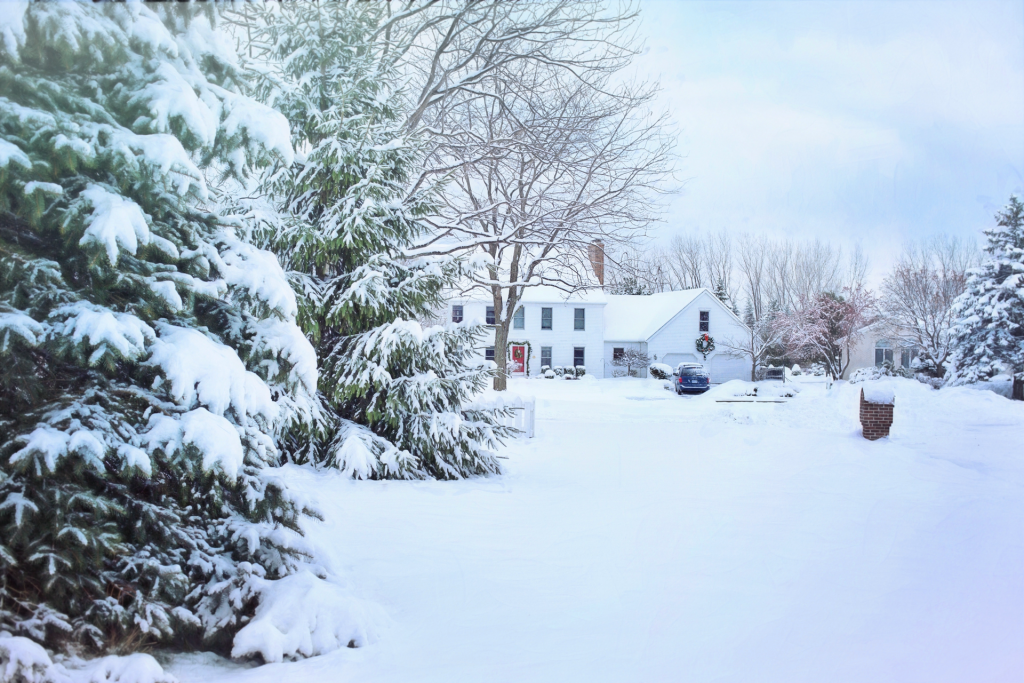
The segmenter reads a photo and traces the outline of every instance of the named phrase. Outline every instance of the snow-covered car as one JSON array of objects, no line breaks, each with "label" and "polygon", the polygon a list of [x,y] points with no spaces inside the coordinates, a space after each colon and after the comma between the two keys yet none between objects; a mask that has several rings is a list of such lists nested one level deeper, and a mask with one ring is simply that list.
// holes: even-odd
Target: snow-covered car
[{"label": "snow-covered car", "polygon": [[710,388],[710,375],[703,365],[695,363],[683,363],[678,366],[675,373],[675,389],[677,394],[690,393],[702,393],[706,391]]}]

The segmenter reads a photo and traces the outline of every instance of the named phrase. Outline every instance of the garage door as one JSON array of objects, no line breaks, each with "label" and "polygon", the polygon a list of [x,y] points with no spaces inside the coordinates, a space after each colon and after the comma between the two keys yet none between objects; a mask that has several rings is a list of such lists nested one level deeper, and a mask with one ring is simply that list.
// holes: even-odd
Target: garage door
[{"label": "garage door", "polygon": [[736,379],[750,381],[750,362],[742,356],[730,356],[722,354],[717,354],[708,360],[706,365],[711,375],[711,383],[717,384]]}]

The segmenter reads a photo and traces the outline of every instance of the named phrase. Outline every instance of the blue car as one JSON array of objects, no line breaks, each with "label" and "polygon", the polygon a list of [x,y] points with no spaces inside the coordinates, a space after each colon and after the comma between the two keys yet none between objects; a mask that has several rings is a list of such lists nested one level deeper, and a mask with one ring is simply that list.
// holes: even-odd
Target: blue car
[{"label": "blue car", "polygon": [[680,395],[684,393],[702,393],[707,391],[710,387],[710,375],[702,365],[693,363],[685,363],[678,366],[675,375],[675,385],[676,393]]}]

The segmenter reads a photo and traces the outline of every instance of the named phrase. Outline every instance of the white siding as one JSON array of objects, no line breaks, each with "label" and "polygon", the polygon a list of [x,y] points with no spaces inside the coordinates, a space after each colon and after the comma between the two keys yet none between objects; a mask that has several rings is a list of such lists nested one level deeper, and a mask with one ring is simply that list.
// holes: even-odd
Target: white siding
[{"label": "white siding", "polygon": [[[716,384],[735,379],[750,380],[750,364],[744,357],[727,354],[720,342],[729,338],[742,339],[747,333],[746,327],[709,292],[703,292],[648,340],[648,350],[652,362],[664,362],[673,366],[681,362],[701,362],[710,370],[712,382]],[[699,313],[702,309],[709,311],[709,334],[719,343],[718,348],[705,359],[695,351],[695,341],[700,334]]]},{"label": "white siding", "polygon": [[[603,379],[605,363],[603,333],[604,324],[603,315],[604,304],[571,302],[543,303],[529,302],[522,304],[525,314],[525,330],[516,330],[513,322],[509,330],[509,341],[529,341],[531,348],[531,356],[528,363],[531,376],[539,376],[541,363],[541,347],[550,346],[552,350],[552,364],[556,366],[568,366],[573,365],[575,347],[584,347],[586,373]],[[484,323],[487,303],[477,300],[454,300],[449,303],[447,320],[451,321],[451,306],[461,304],[464,308],[464,320],[471,321],[477,319]],[[552,309],[552,330],[541,330],[541,310],[544,306]],[[585,309],[585,331],[574,330],[575,308]],[[479,355],[483,356],[485,347],[493,345],[493,334],[481,346]]]}]

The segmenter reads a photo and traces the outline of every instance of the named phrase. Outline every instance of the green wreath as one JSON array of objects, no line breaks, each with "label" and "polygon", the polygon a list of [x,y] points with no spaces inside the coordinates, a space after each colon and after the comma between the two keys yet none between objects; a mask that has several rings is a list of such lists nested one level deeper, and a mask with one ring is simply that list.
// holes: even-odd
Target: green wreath
[{"label": "green wreath", "polygon": [[701,353],[706,362],[707,355],[715,350],[715,343],[713,337],[706,333],[704,333],[696,339],[695,345],[698,352]]}]

